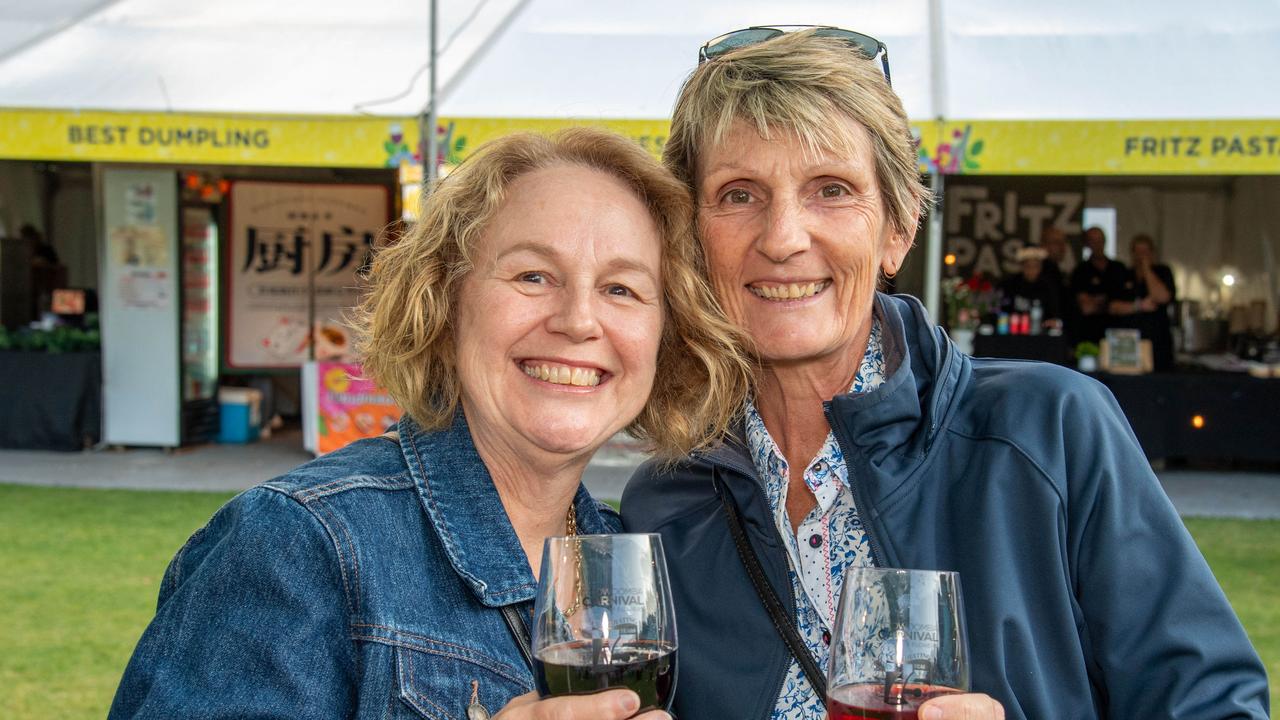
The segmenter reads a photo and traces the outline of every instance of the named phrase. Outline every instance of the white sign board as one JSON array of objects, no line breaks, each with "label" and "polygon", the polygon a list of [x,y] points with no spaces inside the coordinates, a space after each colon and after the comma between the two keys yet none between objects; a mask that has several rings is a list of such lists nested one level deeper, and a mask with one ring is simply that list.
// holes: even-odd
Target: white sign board
[{"label": "white sign board", "polygon": [[180,386],[177,224],[177,177],[172,170],[140,170],[107,168],[102,177],[103,228],[100,297],[103,356],[103,442],[114,445],[162,446],[177,447],[180,443]]},{"label": "white sign board", "polygon": [[311,357],[308,320],[314,300],[316,359],[339,359],[348,357],[352,340],[342,317],[359,300],[359,270],[368,263],[374,240],[389,221],[389,194],[385,186],[282,183],[241,181],[232,184],[227,276],[228,313],[225,340],[227,365],[234,368],[296,368]]}]

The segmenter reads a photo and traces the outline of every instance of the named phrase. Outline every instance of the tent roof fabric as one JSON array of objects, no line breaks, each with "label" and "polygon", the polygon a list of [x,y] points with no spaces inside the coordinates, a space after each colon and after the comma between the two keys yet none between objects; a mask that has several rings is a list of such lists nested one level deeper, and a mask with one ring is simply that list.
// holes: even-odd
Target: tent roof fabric
[{"label": "tent roof fabric", "polygon": [[[1270,0],[1205,3],[1198,0],[1076,0],[1070,3],[1017,0],[803,0],[782,5],[773,0],[651,0],[645,3],[560,0],[439,0],[440,114],[476,117],[662,118],[668,116],[681,82],[695,65],[696,49],[706,39],[737,27],[778,22],[828,24],[857,29],[880,38],[889,46],[895,86],[913,118],[1018,119],[1167,119],[1280,117],[1280,99],[1272,73],[1280,64],[1280,4]],[[169,0],[12,0],[0,7],[0,107],[232,113],[407,116],[421,112],[427,100],[429,0],[224,0],[206,4]],[[936,108],[929,31],[931,9],[939,9],[941,85]]]}]

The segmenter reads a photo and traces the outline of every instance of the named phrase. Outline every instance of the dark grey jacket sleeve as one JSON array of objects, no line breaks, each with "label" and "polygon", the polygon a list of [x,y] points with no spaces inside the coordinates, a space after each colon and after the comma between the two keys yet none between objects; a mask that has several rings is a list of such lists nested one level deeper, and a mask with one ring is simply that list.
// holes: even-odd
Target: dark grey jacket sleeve
[{"label": "dark grey jacket sleeve", "polygon": [[1269,694],[1265,669],[1208,566],[1155,477],[1113,396],[1098,384],[1090,384],[1096,397],[1081,396],[1065,426],[1079,430],[1068,456],[1070,521],[1068,527],[1075,592],[1083,617],[1083,631],[1094,665],[1089,668],[1095,687],[1105,688],[1104,704],[1111,718],[1177,718],[1184,719],[1269,718]]}]

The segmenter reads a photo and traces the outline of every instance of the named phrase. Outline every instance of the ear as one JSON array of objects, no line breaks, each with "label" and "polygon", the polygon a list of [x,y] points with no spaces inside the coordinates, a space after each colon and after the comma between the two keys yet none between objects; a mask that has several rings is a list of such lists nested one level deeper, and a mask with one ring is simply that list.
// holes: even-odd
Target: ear
[{"label": "ear", "polygon": [[[881,263],[881,272],[888,277],[892,277],[896,275],[904,263],[906,255],[913,245],[915,237],[913,232],[909,234],[896,230],[891,223],[886,226],[886,237]],[[918,227],[919,219],[919,211],[912,214],[910,226],[913,230]]]}]

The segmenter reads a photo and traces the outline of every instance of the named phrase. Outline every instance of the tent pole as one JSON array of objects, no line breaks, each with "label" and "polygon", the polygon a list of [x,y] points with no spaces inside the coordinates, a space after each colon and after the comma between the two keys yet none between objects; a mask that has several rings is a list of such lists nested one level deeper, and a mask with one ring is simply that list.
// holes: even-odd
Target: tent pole
[{"label": "tent pole", "polygon": [[429,52],[430,56],[429,73],[429,99],[421,133],[425,140],[425,154],[423,158],[424,175],[423,180],[424,190],[429,190],[438,174],[437,121],[437,25],[437,0],[430,0],[430,31]]},{"label": "tent pole", "polygon": [[942,249],[943,239],[941,210],[943,201],[944,181],[941,172],[930,174],[931,188],[935,201],[934,211],[928,214],[927,238],[926,242],[925,293],[924,302],[932,322],[938,325],[941,314],[940,294],[942,263]]},{"label": "tent pole", "polygon": [[[932,321],[937,324],[941,315],[940,293],[943,247],[941,210],[943,202],[944,185],[942,170],[938,166],[931,176],[931,184],[936,210],[929,215],[926,249],[925,293],[924,302]],[[931,101],[933,114],[936,119],[940,138],[945,130],[945,118],[947,114],[947,94],[945,60],[945,36],[942,0],[929,0],[930,78]]]}]

